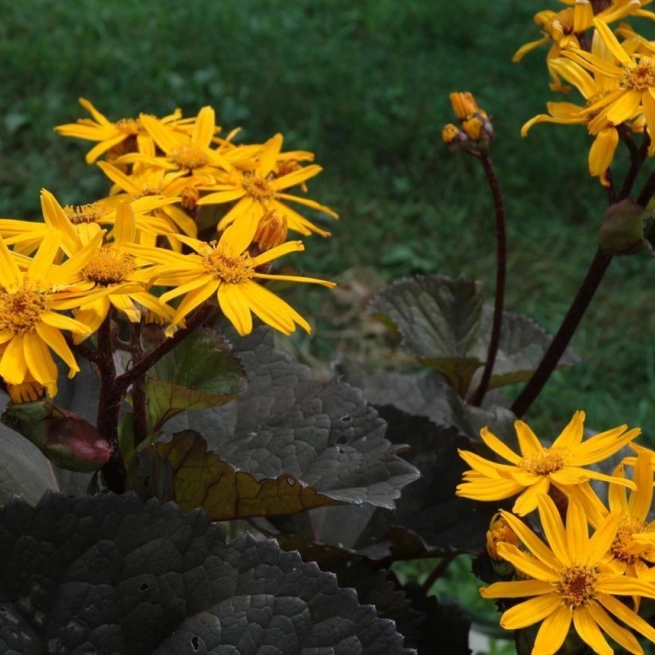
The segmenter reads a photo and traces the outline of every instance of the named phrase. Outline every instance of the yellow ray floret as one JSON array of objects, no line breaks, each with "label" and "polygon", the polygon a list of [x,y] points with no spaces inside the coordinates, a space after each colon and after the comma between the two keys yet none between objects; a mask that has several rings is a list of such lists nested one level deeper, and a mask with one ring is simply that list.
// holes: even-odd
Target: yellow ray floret
[{"label": "yellow ray floret", "polygon": [[512,510],[519,515],[524,515],[536,509],[538,498],[549,493],[551,484],[568,496],[576,496],[593,516],[598,513],[598,507],[590,502],[590,494],[582,485],[592,479],[608,481],[634,489],[635,485],[632,481],[600,473],[583,467],[610,457],[640,434],[640,429],[628,430],[624,425],[583,440],[584,411],[577,411],[569,424],[551,446],[544,447],[526,423],[517,420],[515,424],[521,455],[516,453],[485,428],[481,432],[481,436],[486,445],[509,464],[500,464],[468,451],[459,451],[460,455],[472,469],[464,474],[464,482],[457,487],[458,495],[476,500],[493,501],[509,498],[519,494]]},{"label": "yellow ray floret", "polygon": [[317,284],[331,288],[334,283],[319,279],[288,275],[276,275],[260,272],[259,268],[286,254],[305,249],[300,241],[293,241],[282,244],[252,257],[248,251],[257,231],[257,224],[247,224],[233,225],[223,232],[219,241],[209,244],[189,237],[179,236],[180,240],[195,251],[186,255],[157,248],[134,246],[125,249],[142,258],[161,265],[153,281],[157,285],[174,287],[160,298],[165,302],[183,295],[167,332],[169,336],[176,326],[191,312],[215,295],[222,311],[242,336],[251,333],[253,325],[251,312],[255,314],[265,323],[286,334],[293,333],[297,324],[310,333],[311,328],[305,319],[288,304],[266,288],[257,283],[258,278]]},{"label": "yellow ray floret", "polygon": [[532,654],[553,654],[559,651],[572,626],[581,638],[596,653],[610,655],[614,652],[605,637],[605,633],[630,653],[641,654],[643,650],[632,633],[616,621],[617,619],[655,643],[655,629],[615,596],[626,596],[655,598],[655,584],[617,574],[605,565],[606,555],[616,535],[621,513],[614,512],[606,516],[591,537],[584,509],[576,499],[570,499],[565,526],[553,501],[547,495],[538,498],[539,517],[548,543],[543,542],[526,524],[508,512],[502,512],[503,517],[525,546],[524,551],[509,543],[498,543],[498,553],[529,580],[500,582],[479,590],[484,598],[528,598],[505,611],[501,618],[501,626],[509,630],[517,630],[542,622],[536,637]]}]

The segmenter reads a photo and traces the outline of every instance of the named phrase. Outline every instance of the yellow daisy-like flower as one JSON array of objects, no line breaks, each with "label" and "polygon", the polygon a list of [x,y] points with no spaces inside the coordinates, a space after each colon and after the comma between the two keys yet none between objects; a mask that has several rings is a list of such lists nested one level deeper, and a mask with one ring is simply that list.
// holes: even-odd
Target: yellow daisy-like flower
[{"label": "yellow daisy-like flower", "polygon": [[269,140],[262,149],[256,164],[253,169],[244,171],[236,168],[224,176],[225,181],[215,185],[210,190],[214,191],[199,199],[198,206],[235,202],[235,204],[221,220],[217,229],[222,230],[238,219],[257,221],[268,212],[273,210],[286,219],[289,229],[307,236],[313,232],[328,237],[329,232],[322,230],[281,201],[291,201],[338,218],[337,214],[330,209],[312,200],[286,193],[285,190],[297,185],[301,185],[319,173],[323,169],[315,164],[298,167],[283,175],[278,175],[278,162],[283,142],[283,136],[279,134]]},{"label": "yellow daisy-like flower", "polygon": [[124,155],[116,160],[117,164],[142,162],[152,166],[194,174],[213,174],[219,169],[230,170],[231,164],[211,146],[215,132],[220,129],[216,126],[214,108],[205,105],[198,113],[191,134],[172,129],[150,115],[141,114],[139,118],[141,124],[164,155],[160,157],[152,156],[153,148],[146,154],[135,153]]},{"label": "yellow daisy-like flower", "polygon": [[[578,89],[586,101],[584,107],[570,102],[547,102],[548,114],[540,114],[528,121],[521,129],[521,135],[525,137],[532,126],[541,122],[585,125],[595,138],[589,153],[588,162],[590,174],[599,177],[604,187],[609,184],[606,173],[614,157],[619,140],[618,130],[612,125],[604,124],[590,126],[595,114],[585,111],[590,107],[619,88],[619,82],[616,77],[610,76],[597,71],[592,75],[571,60],[560,57],[549,62],[552,70]],[[614,58],[595,32],[590,52],[599,59],[613,64]],[[640,131],[641,127],[636,125],[633,129]],[[631,119],[640,116],[638,111]]]},{"label": "yellow daisy-like flower", "polygon": [[[106,162],[99,162],[99,166],[105,174],[115,185],[112,198],[122,202],[128,201],[132,202],[147,197],[165,197],[174,199],[174,203],[170,203],[157,208],[153,212],[158,221],[150,221],[151,228],[168,237],[180,232],[193,237],[197,236],[197,226],[195,222],[185,210],[191,211],[195,210],[201,186],[213,183],[213,178],[209,176],[189,175],[179,171],[168,171],[162,168],[142,167],[137,168],[129,175],[121,171],[118,167]],[[146,245],[155,245],[154,240],[150,243],[140,240]],[[183,208],[176,206],[179,202]]]},{"label": "yellow daisy-like flower", "polygon": [[[623,47],[607,25],[602,21],[594,19],[594,25],[604,44],[614,56],[616,62],[609,62],[593,54],[581,50],[575,51],[566,51],[561,54],[577,63],[582,68],[595,74],[599,74],[616,79],[616,89],[607,94],[585,109],[584,113],[590,116],[589,131],[594,134],[609,126],[616,126],[629,121],[643,113],[650,136],[655,134],[655,56],[630,52]],[[647,154],[652,157],[655,153],[655,141],[652,137]]]},{"label": "yellow daisy-like flower", "polygon": [[498,543],[498,553],[519,571],[531,579],[496,583],[479,591],[484,598],[530,598],[503,612],[500,623],[504,629],[516,630],[542,622],[533,645],[532,655],[551,655],[559,651],[572,626],[584,642],[600,655],[610,655],[614,653],[603,632],[631,653],[642,654],[643,650],[633,634],[617,622],[616,618],[655,643],[655,629],[615,596],[635,596],[655,598],[655,585],[611,571],[605,564],[606,554],[615,537],[620,518],[619,513],[609,513],[590,539],[587,519],[583,507],[574,498],[570,501],[564,526],[554,502],[547,495],[538,498],[539,515],[548,544],[537,537],[531,529],[511,513],[501,512],[504,518],[530,552],[525,552],[510,543]]},{"label": "yellow daisy-like flower", "polygon": [[589,499],[589,490],[583,485],[591,479],[622,484],[634,490],[635,484],[630,481],[600,473],[583,467],[610,457],[640,434],[640,429],[627,430],[626,424],[598,434],[583,442],[585,412],[577,411],[568,425],[550,447],[544,447],[528,425],[521,421],[515,421],[515,426],[521,454],[517,454],[484,427],[480,432],[485,445],[510,464],[500,464],[486,459],[472,452],[459,450],[459,454],[473,469],[464,473],[464,482],[457,487],[457,495],[475,500],[494,501],[505,499],[519,494],[512,511],[522,516],[534,510],[540,497],[548,494],[551,484],[569,497],[575,496],[592,512],[597,511]]},{"label": "yellow daisy-like flower", "polygon": [[[140,322],[143,308],[158,315],[167,321],[173,319],[174,311],[155,296],[149,293],[146,288],[153,274],[149,263],[138,260],[125,249],[135,243],[136,227],[133,209],[125,203],[117,208],[114,230],[114,240],[99,247],[81,271],[82,278],[94,284],[96,288],[107,288],[107,294],[98,297],[90,302],[83,302],[74,312],[75,319],[88,326],[93,333],[99,328],[113,307],[127,317],[130,322]],[[74,343],[79,343],[91,335],[87,333],[73,335]]]},{"label": "yellow daisy-like flower", "polygon": [[81,281],[81,272],[102,239],[103,233],[59,267],[53,263],[59,252],[62,236],[52,230],[44,239],[39,249],[24,271],[19,268],[14,257],[0,237],[0,346],[4,346],[0,355],[0,375],[8,385],[20,385],[26,382],[35,381],[47,389],[51,398],[57,394],[57,368],[50,351],[54,351],[69,367],[69,377],[80,371],[61,331],[68,331],[74,334],[87,334],[92,330],[86,325],[60,312],[72,309],[106,292],[93,290],[89,284]]},{"label": "yellow daisy-like flower", "polygon": [[[51,192],[44,189],[41,193],[41,204],[44,222],[40,223],[13,219],[0,219],[0,235],[4,238],[6,245],[13,247],[15,252],[29,255],[36,250],[47,233],[53,229],[61,233],[63,238],[62,247],[66,254],[78,250],[82,241],[86,243],[93,238],[105,227],[112,229],[115,221],[117,208],[119,201],[100,201],[79,206],[61,206]],[[162,233],[162,221],[149,213],[178,200],[177,198],[167,198],[162,195],[135,199],[130,204],[135,213],[135,219],[138,232],[146,234],[153,238]]]},{"label": "yellow daisy-like flower", "polygon": [[629,496],[624,486],[611,483],[609,488],[608,501],[610,510],[620,513],[621,518],[616,536],[610,548],[613,558],[611,564],[618,571],[653,582],[655,578],[655,569],[651,568],[655,560],[655,521],[647,521],[653,498],[653,474],[650,451],[640,449],[636,458],[626,458],[614,471],[614,477],[625,477],[625,465],[634,465],[633,479],[637,488],[631,492]]},{"label": "yellow daisy-like flower", "polygon": [[[136,150],[140,152],[147,148],[153,139],[144,128],[139,119],[124,118],[114,122],[109,120],[101,113],[86,99],[80,97],[79,102],[91,115],[93,119],[80,119],[75,123],[58,126],[53,129],[63,136],[69,136],[97,142],[99,143],[86,154],[86,162],[91,165],[102,155],[108,151],[122,146],[123,150]],[[177,127],[182,130],[190,119],[183,119],[179,109],[172,114],[160,119],[150,118],[154,121],[160,121],[164,125]],[[127,148],[129,141],[134,141],[133,147]]]},{"label": "yellow daisy-like flower", "polygon": [[[545,44],[552,43],[547,59],[551,60],[559,56],[562,50],[568,48],[580,48],[579,35],[593,26],[594,12],[590,0],[559,0],[570,7],[557,12],[549,10],[539,11],[534,17],[534,22],[541,27],[543,35],[540,39],[524,44],[514,55],[512,61],[517,63],[529,52]],[[613,0],[610,5],[597,14],[595,18],[608,24],[629,16],[637,16],[655,19],[655,14],[641,8],[653,0]]]},{"label": "yellow daisy-like flower", "polygon": [[240,229],[239,225],[233,225],[224,231],[219,241],[209,244],[189,237],[179,236],[180,240],[196,252],[185,255],[169,251],[138,246],[132,247],[128,250],[138,256],[161,265],[153,282],[159,285],[176,287],[160,297],[165,302],[184,295],[166,333],[171,335],[175,327],[192,311],[215,294],[221,310],[242,336],[250,333],[253,327],[251,312],[255,313],[263,322],[286,334],[293,333],[297,324],[310,333],[311,328],[305,319],[289,305],[267,289],[256,282],[257,278],[319,284],[331,288],[334,283],[318,279],[287,275],[274,275],[257,271],[260,267],[291,252],[305,250],[300,241],[288,242],[254,256],[247,253],[254,237],[254,230]]}]

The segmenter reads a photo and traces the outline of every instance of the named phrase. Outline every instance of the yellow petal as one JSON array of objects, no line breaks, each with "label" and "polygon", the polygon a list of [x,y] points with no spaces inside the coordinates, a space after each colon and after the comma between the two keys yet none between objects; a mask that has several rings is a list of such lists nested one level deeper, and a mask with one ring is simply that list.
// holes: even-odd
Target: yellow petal
[{"label": "yellow petal", "polygon": [[578,410],[574,414],[571,420],[558,437],[552,445],[567,451],[575,448],[582,442],[584,430],[585,412]]},{"label": "yellow petal", "polygon": [[539,630],[533,646],[532,655],[550,655],[558,652],[565,640],[570,628],[573,612],[567,607],[559,607],[546,617]]},{"label": "yellow petal", "polygon": [[517,569],[531,578],[546,582],[555,583],[560,580],[559,574],[536,558],[522,551],[512,544],[504,542],[500,542],[497,546],[498,552],[502,558],[510,562]]},{"label": "yellow petal", "polygon": [[586,550],[589,540],[589,533],[587,517],[583,507],[577,499],[573,497],[569,499],[569,505],[567,510],[566,527],[566,536],[568,545],[573,561],[583,561],[586,555]]},{"label": "yellow petal", "polygon": [[226,317],[234,326],[239,334],[243,337],[252,331],[252,315],[246,298],[241,291],[239,285],[223,284],[218,288],[218,299],[221,309]]},{"label": "yellow petal", "polygon": [[524,421],[517,420],[514,424],[518,439],[521,452],[524,457],[532,457],[543,454],[544,449],[541,443],[532,430]]},{"label": "yellow petal", "polygon": [[[484,598],[519,598],[533,596],[553,595],[553,585],[547,582],[536,580],[519,580],[521,581],[498,582],[486,587],[480,588],[480,595]],[[557,598],[553,599],[559,602]]]},{"label": "yellow petal", "polygon": [[264,322],[285,334],[291,334],[295,329],[295,324],[300,325],[307,333],[311,333],[311,327],[307,321],[287,303],[268,290],[253,281],[247,281],[238,286],[245,296],[252,311]]},{"label": "yellow petal", "polygon": [[501,514],[513,531],[525,545],[531,554],[535,556],[545,564],[555,570],[561,569],[561,563],[557,561],[556,557],[550,548],[528,527],[518,518],[509,512],[501,511]]},{"label": "yellow petal", "polygon": [[13,339],[9,341],[1,356],[0,365],[0,376],[9,384],[21,384],[24,380],[28,369],[24,354],[23,343],[24,339],[23,335],[15,335]]},{"label": "yellow petal", "polygon": [[24,334],[24,353],[27,367],[34,379],[41,384],[46,387],[56,384],[58,376],[58,371],[47,346],[36,331],[31,331]]},{"label": "yellow petal", "polygon": [[608,127],[601,130],[596,137],[591,147],[588,157],[588,165],[591,176],[601,176],[602,180],[605,180],[605,173],[610,166],[614,157],[619,141],[619,135],[617,130],[613,127]]},{"label": "yellow petal", "polygon": [[509,448],[499,439],[494,435],[485,427],[480,431],[480,435],[485,444],[492,450],[506,460],[515,465],[519,464],[521,458]]},{"label": "yellow petal", "polygon": [[[552,593],[552,585],[550,585],[550,594],[541,596],[537,596],[515,606],[506,611],[501,617],[500,624],[503,628],[510,630],[520,629],[534,624],[551,615],[561,609],[560,604],[560,599]],[[556,652],[558,648],[555,648],[551,653]]]},{"label": "yellow petal", "polygon": [[568,550],[568,546],[566,538],[566,533],[559,513],[552,499],[548,496],[542,495],[538,499],[539,514],[547,540],[554,554],[561,563],[566,566],[570,566],[572,562],[571,556]]},{"label": "yellow petal", "polygon": [[537,508],[539,498],[548,493],[550,486],[550,481],[548,477],[544,476],[537,482],[526,489],[517,499],[513,507],[513,512],[520,516],[524,516],[533,511]]},{"label": "yellow petal", "polygon": [[632,633],[623,627],[616,624],[602,607],[598,603],[594,601],[587,606],[588,612],[601,628],[613,639],[631,653],[638,653],[643,654],[643,650]]},{"label": "yellow petal", "polygon": [[191,140],[196,146],[203,148],[208,148],[215,133],[216,122],[215,124],[215,110],[210,106],[205,106],[200,111],[197,116]]},{"label": "yellow petal", "polygon": [[642,618],[617,599],[610,595],[604,594],[600,594],[598,597],[599,602],[610,612],[630,627],[634,629],[637,633],[655,643],[655,629],[651,626]]},{"label": "yellow petal", "polygon": [[594,651],[600,655],[614,655],[614,651],[607,642],[591,614],[584,608],[576,610],[573,614],[574,628],[583,641],[591,647]]},{"label": "yellow petal", "polygon": [[606,554],[615,538],[621,516],[621,511],[616,511],[607,515],[599,525],[589,541],[589,545],[587,551],[587,555],[590,561],[600,561]]},{"label": "yellow petal", "polygon": [[69,377],[73,377],[80,370],[75,359],[62,334],[59,330],[43,323],[37,323],[35,327],[38,334],[43,340],[69,367]]}]

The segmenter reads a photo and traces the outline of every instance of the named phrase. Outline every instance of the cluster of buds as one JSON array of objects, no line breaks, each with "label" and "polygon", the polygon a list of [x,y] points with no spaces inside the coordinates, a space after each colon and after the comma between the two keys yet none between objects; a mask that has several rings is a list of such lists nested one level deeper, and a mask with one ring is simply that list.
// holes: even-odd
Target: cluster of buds
[{"label": "cluster of buds", "polygon": [[452,92],[449,97],[454,111],[460,122],[460,126],[450,123],[445,126],[442,131],[442,140],[453,150],[464,150],[476,156],[487,152],[494,137],[494,132],[491,120],[486,111],[480,108],[470,92]]}]

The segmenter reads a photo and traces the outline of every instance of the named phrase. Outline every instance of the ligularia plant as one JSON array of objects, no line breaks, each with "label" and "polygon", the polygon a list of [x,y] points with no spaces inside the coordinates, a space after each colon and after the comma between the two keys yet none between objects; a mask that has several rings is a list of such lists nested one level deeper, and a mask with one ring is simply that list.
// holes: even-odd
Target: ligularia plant
[{"label": "ligularia plant", "polygon": [[[566,7],[536,13],[541,39],[527,35],[514,60],[547,44],[544,88],[554,94],[545,111],[523,124],[524,137],[533,129],[586,129],[590,137],[588,169],[610,201],[600,221],[599,248],[560,328],[552,338],[530,318],[504,311],[507,255],[505,201],[491,158],[495,136],[491,107],[481,108],[471,91],[450,94],[456,121],[442,128],[443,157],[470,156],[480,164],[493,200],[497,267],[493,302],[487,306],[481,283],[434,273],[397,280],[368,297],[366,311],[384,325],[373,335],[403,352],[401,369],[391,357],[382,370],[361,357],[340,353],[329,381],[287,353],[304,352],[317,321],[296,291],[313,287],[326,298],[335,282],[303,271],[313,240],[328,237],[338,215],[309,190],[322,170],[308,150],[290,150],[282,134],[246,144],[238,127],[224,133],[213,108],[110,119],[86,99],[79,100],[88,116],[55,128],[60,135],[91,142],[85,160],[106,182],[106,194],[63,205],[55,188],[41,190],[41,219],[0,218],[0,388],[4,394],[0,430],[0,646],[1,652],[132,654],[224,653],[468,655],[472,612],[479,622],[481,610],[440,599],[432,587],[460,556],[472,558],[474,572],[483,584],[471,589],[497,630],[521,654],[642,652],[655,638],[655,522],[652,515],[655,457],[639,428],[626,425],[585,425],[585,412],[553,417],[562,432],[546,436],[523,419],[554,371],[579,363],[569,344],[614,257],[647,252],[653,239],[650,210],[655,189],[655,44],[636,31],[641,21],[655,18],[646,0],[561,0]],[[613,162],[624,145],[631,158],[622,180]],[[461,591],[475,583],[456,580]]]}]

